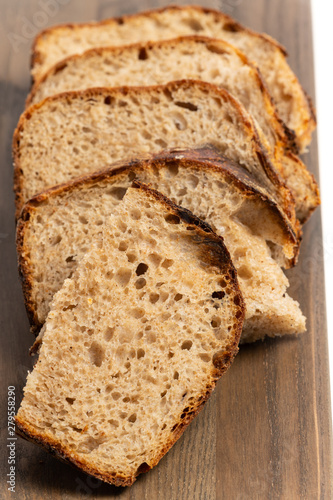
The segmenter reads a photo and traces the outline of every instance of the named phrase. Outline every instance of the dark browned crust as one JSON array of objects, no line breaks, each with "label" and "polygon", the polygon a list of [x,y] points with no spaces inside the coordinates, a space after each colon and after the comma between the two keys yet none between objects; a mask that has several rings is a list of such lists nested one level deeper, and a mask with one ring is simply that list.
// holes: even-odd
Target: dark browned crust
[{"label": "dark browned crust", "polygon": [[187,36],[180,36],[172,39],[146,42],[142,43],[135,43],[124,46],[101,47],[89,49],[81,54],[76,54],[68,57],[57,63],[44,74],[33,86],[26,100],[26,107],[30,106],[40,85],[44,83],[51,75],[62,71],[69,62],[92,55],[101,55],[104,53],[109,53],[111,57],[117,57],[117,54],[125,51],[139,51],[143,49],[147,51],[151,50],[156,47],[168,46],[185,42],[191,42],[209,45],[218,44],[228,52],[236,55],[241,59],[243,63],[251,68],[254,74],[265,100],[268,112],[272,118],[272,124],[278,139],[286,149],[290,149],[297,154],[297,148],[295,138],[295,133],[286,126],[279,116],[273,99],[263,78],[259,68],[249,61],[247,57],[241,51],[224,40],[215,39],[206,36],[191,35]]},{"label": "dark browned crust", "polygon": [[91,88],[86,90],[78,91],[66,92],[49,97],[42,101],[28,108],[21,116],[13,137],[14,186],[16,209],[16,217],[18,217],[24,201],[22,194],[23,180],[23,173],[20,166],[20,135],[26,123],[34,112],[45,105],[59,100],[84,99],[92,99],[97,96],[104,95],[121,95],[125,96],[130,93],[134,94],[147,93],[154,91],[167,92],[171,92],[181,88],[185,89],[194,85],[204,91],[209,92],[213,92],[225,101],[231,102],[233,106],[238,112],[245,129],[252,138],[255,153],[264,170],[267,177],[267,182],[263,187],[267,190],[271,197],[277,201],[293,226],[296,234],[298,230],[297,226],[295,208],[295,202],[290,191],[270,160],[266,150],[260,139],[259,133],[251,117],[245,110],[238,100],[233,97],[230,93],[209,83],[195,80],[180,80],[163,85],[151,86],[105,88]]},{"label": "dark browned crust", "polygon": [[115,486],[131,486],[139,474],[147,471],[154,467],[179,438],[190,423],[201,410],[215,387],[217,381],[229,367],[237,353],[245,314],[245,304],[237,280],[237,273],[234,267],[229,253],[224,243],[223,238],[215,234],[211,227],[187,210],[175,204],[161,193],[138,181],[134,181],[132,187],[139,189],[159,203],[171,214],[180,219],[188,227],[192,227],[191,236],[194,232],[201,237],[201,257],[212,266],[216,267],[229,284],[229,292],[233,297],[233,302],[236,308],[233,330],[228,343],[223,352],[218,352],[214,357],[211,378],[204,392],[189,406],[182,409],[181,417],[171,430],[172,435],[150,464],[142,463],[133,476],[123,476],[117,473],[111,473],[107,471],[101,471],[92,466],[88,462],[81,459],[71,450],[60,444],[55,440],[39,433],[28,423],[16,416],[16,424],[19,435],[44,447],[56,457],[66,461],[87,473]]},{"label": "dark browned crust", "polygon": [[[300,158],[290,151],[286,153],[286,156],[290,158],[294,163],[298,163],[301,169],[305,170],[306,176],[304,174],[304,183],[307,183],[311,185],[311,198],[306,200],[307,201],[306,206],[306,211],[302,213],[298,212],[297,216],[301,225],[304,225],[309,219],[315,210],[321,203],[319,187],[313,174],[307,170],[305,165],[300,159]],[[301,238],[301,232],[300,235]]]},{"label": "dark browned crust", "polygon": [[37,334],[42,326],[38,319],[36,311],[36,304],[32,299],[33,277],[32,267],[30,261],[25,255],[25,236],[29,221],[39,206],[47,202],[50,198],[64,195],[84,186],[89,186],[112,179],[117,176],[123,175],[131,171],[136,174],[136,180],[142,171],[153,168],[161,169],[170,163],[178,162],[182,166],[189,168],[196,168],[218,173],[225,179],[236,187],[246,198],[256,198],[268,206],[277,222],[283,231],[285,241],[287,245],[294,249],[294,256],[291,260],[286,262],[286,267],[291,267],[296,263],[299,250],[299,242],[294,233],[290,223],[281,211],[279,207],[261,188],[250,175],[235,163],[222,155],[215,148],[203,148],[190,150],[182,149],[161,152],[154,155],[144,155],[140,158],[114,164],[109,168],[90,174],[82,176],[62,185],[55,186],[35,196],[25,204],[17,225],[17,240],[18,268],[23,290],[26,308],[30,323],[32,333]]},{"label": "dark browned crust", "polygon": [[194,5],[181,6],[173,5],[162,7],[163,8],[149,10],[134,14],[121,16],[107,19],[98,22],[80,23],[68,23],[60,25],[55,25],[42,31],[35,37],[31,51],[31,67],[40,62],[42,57],[37,48],[40,39],[55,29],[66,27],[73,29],[77,27],[83,27],[110,24],[123,24],[129,20],[141,17],[152,17],[156,14],[162,13],[166,11],[195,10],[204,14],[212,14],[220,19],[223,18],[228,30],[237,32],[242,31],[248,33],[257,38],[260,38],[273,45],[286,57],[287,55],[286,49],[277,41],[268,35],[256,32],[250,29],[245,27],[231,17],[217,10]]}]

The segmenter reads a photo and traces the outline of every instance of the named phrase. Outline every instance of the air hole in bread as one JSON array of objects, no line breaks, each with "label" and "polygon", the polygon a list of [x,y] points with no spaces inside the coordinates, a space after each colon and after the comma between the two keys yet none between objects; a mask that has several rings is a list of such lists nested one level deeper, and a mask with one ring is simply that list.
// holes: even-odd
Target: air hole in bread
[{"label": "air hole in bread", "polygon": [[119,107],[124,107],[128,106],[128,102],[123,100],[118,100],[118,103],[117,103]]},{"label": "air hole in bread", "polygon": [[170,259],[165,259],[162,264],[161,266],[164,268],[168,269],[174,264],[174,260]]},{"label": "air hole in bread", "polygon": [[79,215],[79,221],[83,224],[88,224],[88,222],[87,218],[81,215],[80,217]]},{"label": "air hole in bread", "polygon": [[205,46],[207,50],[211,52],[211,53],[222,54],[228,54],[228,52],[220,45],[216,45],[213,43],[208,44],[208,42]]},{"label": "air hole in bread", "polygon": [[107,271],[106,275],[105,275],[107,279],[113,279],[114,274],[113,272],[109,270],[110,271]]},{"label": "air hole in bread", "polygon": [[131,310],[131,316],[132,316],[137,319],[139,319],[143,317],[145,313],[145,310],[142,308],[135,308]]},{"label": "air hole in bread", "polygon": [[106,386],[105,392],[108,394],[114,389],[114,385],[110,384]]},{"label": "air hole in bread", "polygon": [[192,103],[190,102],[175,101],[175,105],[182,108],[187,109],[194,112],[197,111],[198,111],[198,107]]},{"label": "air hole in bread", "polygon": [[62,239],[63,238],[59,235],[56,236],[56,238],[55,236],[51,242],[51,245],[54,246],[60,243]]},{"label": "air hole in bread", "polygon": [[110,419],[109,421],[108,419],[108,423],[116,428],[119,427],[119,423],[118,421],[114,419]]},{"label": "air hole in bread", "polygon": [[130,263],[134,263],[137,259],[137,256],[133,253],[128,253],[127,256],[127,258]]},{"label": "air hole in bread", "polygon": [[122,200],[126,193],[127,189],[128,188],[117,187],[111,188],[108,192],[111,196],[117,200]]},{"label": "air hole in bread", "polygon": [[176,381],[177,380],[179,379],[179,372],[177,371],[175,371],[173,377]]},{"label": "air hole in bread", "polygon": [[211,326],[214,328],[218,328],[221,324],[221,318],[217,316],[214,316],[211,321]]},{"label": "air hole in bread", "polygon": [[91,345],[89,349],[89,352],[91,363],[97,367],[101,366],[103,362],[105,357],[105,353],[103,348],[98,342],[94,341]]},{"label": "air hole in bread", "polygon": [[182,343],[181,348],[183,350],[190,350],[193,344],[194,343],[190,340],[187,340]]},{"label": "air hole in bread", "polygon": [[231,22],[226,22],[223,26],[223,30],[230,32],[238,32],[242,30],[242,29],[237,23],[233,22],[229,21]]},{"label": "air hole in bread", "polygon": [[[135,178],[136,180],[136,173],[134,171],[130,171],[128,174],[128,178],[129,182],[132,182]],[[126,187],[125,189],[127,189]]]},{"label": "air hole in bread", "polygon": [[170,224],[180,224],[180,217],[175,214],[169,214],[165,216],[165,221]]},{"label": "air hole in bread", "polygon": [[149,261],[155,266],[158,267],[160,264],[162,260],[162,257],[159,255],[155,253],[150,253],[148,257]]},{"label": "air hole in bread", "polygon": [[146,130],[141,130],[139,131],[143,138],[147,140],[151,140],[152,139],[152,135]]},{"label": "air hole in bread", "polygon": [[212,297],[213,298],[221,299],[225,296],[225,292],[221,291],[215,291],[217,292],[213,292]]},{"label": "air hole in bread", "polygon": [[62,310],[64,311],[71,310],[76,308],[78,304],[70,304],[64,307],[63,308]]},{"label": "air hole in bread", "polygon": [[166,149],[168,145],[166,141],[160,138],[154,141],[154,143],[160,147],[162,148],[160,149]]},{"label": "air hole in bread", "polygon": [[254,276],[253,275],[249,267],[245,265],[243,265],[238,268],[238,276],[243,279],[246,280],[250,279]]},{"label": "air hole in bread", "polygon": [[139,278],[135,283],[136,290],[137,289],[142,289],[146,284],[146,280],[143,278]]},{"label": "air hole in bread", "polygon": [[136,413],[134,413],[128,417],[128,421],[132,423],[134,423],[136,421],[137,417]]},{"label": "air hole in bread", "polygon": [[128,242],[124,241],[121,241],[118,246],[118,249],[121,251],[126,251],[128,247]]},{"label": "air hole in bread", "polygon": [[209,362],[211,359],[210,355],[206,353],[199,353],[198,355],[201,360],[205,362]]},{"label": "air hole in bread", "polygon": [[140,348],[137,351],[137,359],[143,358],[145,356],[145,352],[144,349]]},{"label": "air hole in bread", "polygon": [[180,301],[183,297],[183,295],[179,293],[177,293],[174,298],[175,301]]},{"label": "air hole in bread", "polygon": [[146,338],[147,338],[147,342],[150,344],[155,343],[157,338],[155,333],[153,332],[148,332]]},{"label": "air hole in bread", "polygon": [[111,395],[114,400],[116,401],[121,397],[121,393],[117,392],[113,392]]},{"label": "air hole in bread", "polygon": [[227,282],[223,279],[219,279],[217,282],[218,285],[222,288],[226,288],[227,286]]},{"label": "air hole in bread", "polygon": [[132,274],[132,272],[130,269],[124,268],[120,268],[117,272],[114,277],[115,281],[121,286],[125,287],[129,282]]},{"label": "air hole in bread", "polygon": [[149,58],[147,50],[144,47],[140,48],[140,49],[138,53],[138,59],[141,60],[147,60]]},{"label": "air hole in bread", "polygon": [[141,217],[141,211],[137,209],[133,209],[130,213],[130,216],[135,220],[139,220]]},{"label": "air hole in bread", "polygon": [[235,296],[233,302],[234,300],[235,305],[239,306],[240,304],[240,298],[239,296]]},{"label": "air hole in bread", "polygon": [[144,263],[140,263],[137,268],[136,270],[136,274],[139,276],[145,274],[148,269],[148,265]]},{"label": "air hole in bread", "polygon": [[[160,294],[160,298],[161,302],[165,302],[169,297],[169,293],[165,292],[166,291],[161,291]],[[161,317],[162,317],[163,321],[164,320],[168,319],[170,317],[170,313],[164,312]]]},{"label": "air hole in bread", "polygon": [[188,123],[184,116],[180,113],[175,112],[170,115],[173,121],[174,121],[175,127],[179,130],[186,130],[188,127]]},{"label": "air hole in bread", "polygon": [[138,467],[137,472],[137,474],[145,473],[149,471],[150,470],[150,466],[145,462],[144,462]]},{"label": "air hole in bread", "polygon": [[115,330],[115,327],[107,327],[104,333],[104,338],[107,342],[111,340],[113,338]]},{"label": "air hole in bread", "polygon": [[168,172],[170,175],[170,177],[174,177],[174,176],[178,175],[179,170],[179,166],[177,162],[168,162],[166,165]]},{"label": "air hole in bread", "polygon": [[203,31],[204,29],[201,23],[196,19],[190,18],[191,19],[187,19],[183,20],[183,23],[190,27],[193,31],[198,32]]},{"label": "air hole in bread", "polygon": [[190,174],[187,178],[189,185],[190,183],[191,188],[195,189],[197,186],[199,182],[199,178],[197,176]]},{"label": "air hole in bread", "polygon": [[66,397],[66,401],[71,405],[75,402],[75,398],[72,398]]},{"label": "air hole in bread", "polygon": [[87,133],[88,133],[92,132],[91,128],[84,126],[82,128],[82,132]]}]

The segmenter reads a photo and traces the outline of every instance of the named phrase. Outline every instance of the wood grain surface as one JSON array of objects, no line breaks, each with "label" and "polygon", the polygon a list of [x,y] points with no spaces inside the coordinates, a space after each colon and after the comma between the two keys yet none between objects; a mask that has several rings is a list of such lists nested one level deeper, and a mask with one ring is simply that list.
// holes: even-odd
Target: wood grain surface
[{"label": "wood grain surface", "polygon": [[[53,24],[76,21],[81,22],[134,12],[168,4],[162,1],[106,0],[83,2],[79,0],[0,0],[0,121],[1,160],[0,173],[0,247],[1,421],[1,499],[40,500],[120,498],[124,500],[161,500],[332,499],[332,447],[323,261],[323,250],[320,210],[316,212],[305,228],[300,260],[297,268],[288,273],[291,283],[291,294],[299,301],[308,321],[308,332],[299,337],[270,340],[243,347],[233,366],[220,382],[209,403],[181,438],[155,469],[141,476],[131,488],[113,488],[87,476],[58,461],[36,446],[18,438],[16,442],[16,492],[7,491],[8,456],[7,439],[7,387],[16,386],[16,408],[20,402],[27,372],[33,366],[28,350],[32,341],[25,312],[16,266],[14,208],[12,185],[11,139],[13,131],[23,107],[30,83],[29,70],[29,55],[32,38],[37,30]],[[201,4],[221,9],[254,29],[267,32],[285,45],[290,55],[289,61],[307,92],[314,97],[312,42],[310,0],[220,0]],[[318,180],[317,143],[315,137],[304,160]],[[42,6],[49,5],[48,14]]]}]

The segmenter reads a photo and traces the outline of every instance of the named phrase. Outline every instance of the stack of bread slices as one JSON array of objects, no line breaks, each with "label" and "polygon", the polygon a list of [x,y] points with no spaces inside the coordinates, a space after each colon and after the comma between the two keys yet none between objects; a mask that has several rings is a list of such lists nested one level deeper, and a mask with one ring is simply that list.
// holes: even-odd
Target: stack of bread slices
[{"label": "stack of bread slices", "polygon": [[287,294],[288,281],[283,271],[297,264],[303,225],[320,202],[317,183],[297,155],[308,147],[315,124],[315,110],[287,63],[285,50],[275,40],[244,27],[220,12],[193,6],[174,7],[88,24],[59,26],[45,30],[35,39],[32,61],[33,86],[15,132],[13,144],[19,270],[32,331],[37,335],[32,351],[39,350],[39,359],[28,379],[24,397],[16,419],[19,433],[41,444],[83,470],[110,483],[123,486],[133,484],[137,475],[155,466],[206,402],[216,383],[236,355],[238,343],[305,332],[305,320],[298,303]]}]

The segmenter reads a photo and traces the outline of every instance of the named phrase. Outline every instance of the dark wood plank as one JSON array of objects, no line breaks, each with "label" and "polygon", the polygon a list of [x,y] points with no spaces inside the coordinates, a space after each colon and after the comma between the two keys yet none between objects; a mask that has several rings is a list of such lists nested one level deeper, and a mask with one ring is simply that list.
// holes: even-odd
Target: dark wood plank
[{"label": "dark wood plank", "polygon": [[[308,332],[298,338],[270,340],[257,344],[243,347],[232,368],[221,381],[205,409],[156,468],[141,477],[132,488],[122,489],[110,487],[76,471],[47,455],[43,450],[21,440],[16,443],[16,498],[30,500],[51,499],[120,498],[124,500],[163,499],[173,500],[270,499],[316,498],[327,499],[332,498],[331,426],[323,264],[323,251],[320,213],[319,209],[306,227],[299,265],[289,273],[292,295],[299,300],[308,320]],[[2,154],[0,172],[0,295],[1,357],[0,369],[2,384],[1,411],[1,440],[2,450],[1,473],[5,483],[8,470],[6,445],[7,433],[6,426],[7,386],[15,385],[18,404],[21,398],[27,370],[33,366],[27,352],[31,342],[16,267],[14,212],[10,145],[12,133],[24,104],[29,85],[29,53],[33,23],[39,22],[39,29],[55,23],[99,19],[163,5],[169,2],[148,0],[100,1],[81,2],[76,0],[49,3],[56,7],[43,17],[40,0],[0,0],[1,23],[0,38],[0,117],[1,121],[0,140]],[[217,0],[204,3],[222,10],[257,30],[265,31],[278,39],[288,48],[291,65],[310,95],[314,95],[310,0]],[[315,138],[309,152],[303,159],[318,179],[317,144]],[[3,485],[1,498],[13,498]],[[185,4],[196,2],[182,1],[176,3]]]}]

